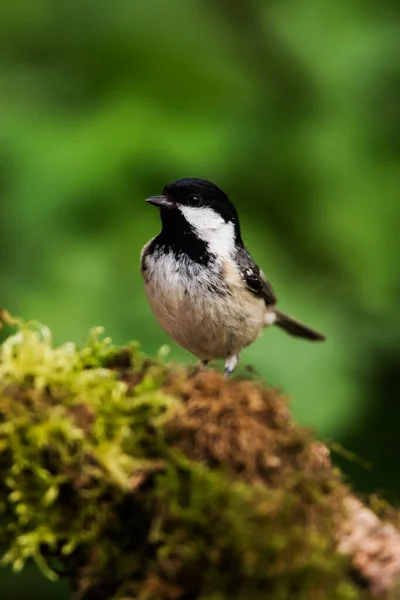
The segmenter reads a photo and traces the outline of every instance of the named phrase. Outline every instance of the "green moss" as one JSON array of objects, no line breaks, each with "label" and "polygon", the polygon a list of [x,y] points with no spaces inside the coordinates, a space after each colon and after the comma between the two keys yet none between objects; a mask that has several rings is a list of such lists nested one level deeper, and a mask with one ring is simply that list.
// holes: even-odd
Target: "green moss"
[{"label": "green moss", "polygon": [[334,527],[345,491],[336,473],[316,456],[311,434],[294,426],[283,400],[256,382],[234,380],[226,383],[216,372],[191,376],[182,368],[144,357],[136,345],[120,349],[100,337],[101,330],[94,330],[82,350],[69,343],[54,349],[49,330],[39,325],[12,322],[17,331],[4,342],[0,352],[0,544],[4,563],[20,571],[28,561],[35,561],[48,578],[68,577],[79,598],[192,599],[210,600],[241,599],[323,599],[354,600],[362,596],[349,575],[348,562],[334,551]]}]

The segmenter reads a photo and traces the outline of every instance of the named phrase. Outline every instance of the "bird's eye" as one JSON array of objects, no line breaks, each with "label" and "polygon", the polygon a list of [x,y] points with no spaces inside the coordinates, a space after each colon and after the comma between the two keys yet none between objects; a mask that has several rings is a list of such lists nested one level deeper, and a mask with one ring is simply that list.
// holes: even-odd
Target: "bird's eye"
[{"label": "bird's eye", "polygon": [[195,194],[194,194],[190,196],[189,195],[188,202],[190,206],[197,206],[200,204],[201,200],[200,196]]}]

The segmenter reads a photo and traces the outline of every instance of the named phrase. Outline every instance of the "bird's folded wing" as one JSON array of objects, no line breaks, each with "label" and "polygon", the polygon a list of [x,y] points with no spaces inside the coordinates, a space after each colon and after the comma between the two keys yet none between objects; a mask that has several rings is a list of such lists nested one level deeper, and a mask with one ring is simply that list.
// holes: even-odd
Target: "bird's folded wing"
[{"label": "bird's folded wing", "polygon": [[272,306],[276,304],[277,299],[271,284],[267,279],[256,263],[255,263],[250,254],[245,248],[239,248],[237,256],[237,260],[244,281],[247,287],[250,291],[258,296],[263,298],[267,306]]}]

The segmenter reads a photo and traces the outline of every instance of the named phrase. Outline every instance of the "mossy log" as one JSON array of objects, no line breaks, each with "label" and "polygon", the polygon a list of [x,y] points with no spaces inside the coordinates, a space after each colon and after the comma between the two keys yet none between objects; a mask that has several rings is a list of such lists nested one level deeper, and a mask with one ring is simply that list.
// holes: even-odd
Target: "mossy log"
[{"label": "mossy log", "polygon": [[18,321],[2,315],[14,329],[0,349],[0,542],[3,563],[20,571],[28,561],[35,561],[49,579],[69,578],[72,599],[198,600],[352,600],[376,597],[400,598],[395,584],[400,573],[400,535],[394,525],[385,523],[353,496],[331,463],[327,448],[293,421],[285,398],[259,381],[233,378],[227,382],[218,372],[193,373],[189,368],[143,357],[136,345],[119,349],[94,330],[83,349],[70,343],[54,348],[48,328]]}]

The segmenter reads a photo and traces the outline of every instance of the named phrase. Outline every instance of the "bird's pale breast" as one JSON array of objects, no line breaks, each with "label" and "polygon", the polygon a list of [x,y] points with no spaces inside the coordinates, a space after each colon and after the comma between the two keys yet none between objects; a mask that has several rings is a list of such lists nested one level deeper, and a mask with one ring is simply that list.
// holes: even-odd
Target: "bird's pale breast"
[{"label": "bird's pale breast", "polygon": [[261,331],[266,310],[264,301],[248,292],[234,264],[228,261],[217,263],[210,269],[189,260],[177,262],[172,254],[145,257],[142,266],[146,294],[156,318],[167,333],[179,344],[203,360],[211,360],[217,358],[226,358],[241,351],[246,346],[255,340]]}]

